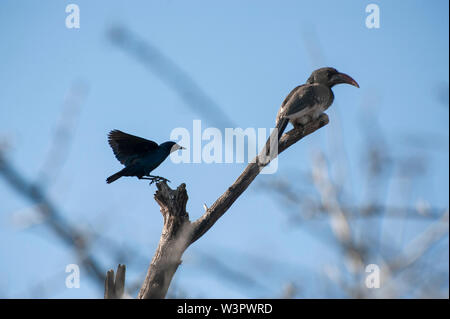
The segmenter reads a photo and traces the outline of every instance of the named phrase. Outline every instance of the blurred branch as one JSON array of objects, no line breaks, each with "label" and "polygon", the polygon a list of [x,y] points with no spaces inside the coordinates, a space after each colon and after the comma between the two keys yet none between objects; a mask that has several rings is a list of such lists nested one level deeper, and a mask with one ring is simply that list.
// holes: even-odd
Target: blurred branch
[{"label": "blurred branch", "polygon": [[[289,179],[277,178],[267,184],[273,187],[264,187],[280,197],[277,201],[298,210],[298,220],[309,220],[319,217],[328,217],[334,239],[333,243],[337,243],[344,256],[343,261],[347,271],[346,276],[329,276],[336,285],[351,298],[364,298],[376,296],[384,298],[398,298],[402,292],[412,293],[412,287],[420,292],[425,293],[424,289],[433,291],[433,296],[441,296],[437,290],[429,287],[427,280],[434,277],[430,266],[422,266],[425,254],[441,240],[448,235],[448,208],[443,216],[443,209],[434,207],[422,200],[417,202],[415,206],[392,206],[378,203],[381,199],[376,196],[366,199],[368,203],[356,204],[350,199],[350,205],[339,192],[342,187],[334,184],[324,154],[320,153],[312,160],[312,179],[319,198],[309,195],[307,190],[298,191],[299,183],[290,183]],[[386,188],[381,185],[374,187],[374,183],[387,183],[386,167],[397,165],[400,169],[401,177],[411,179],[421,176],[421,168],[425,168],[425,163],[414,157],[407,157],[407,162],[387,155],[387,148],[377,139],[371,139],[368,135],[364,154],[370,156],[363,161],[363,168],[368,171],[369,191],[378,194]],[[437,220],[423,232],[418,232],[417,236],[404,248],[396,249],[393,239],[388,239],[385,246],[378,238],[376,229],[379,222],[375,219],[368,220],[367,217],[378,217],[380,220],[398,218],[402,227],[410,217],[424,221]],[[380,265],[383,285],[383,289],[371,290],[362,285],[360,280],[365,278],[364,266],[375,261]],[[355,218],[359,222],[367,222],[367,227],[356,227]],[[402,230],[397,220],[395,234],[399,235]],[[321,232],[310,232],[320,238]],[[361,240],[357,240],[358,231],[360,231]],[[403,188],[399,195],[406,196]],[[366,150],[377,150],[374,154]],[[416,278],[419,272],[421,280]],[[439,283],[437,278],[434,282]]]},{"label": "blurred branch", "polygon": [[330,179],[328,168],[326,165],[324,155],[320,153],[313,159],[313,169],[312,167],[313,180],[320,194],[322,203],[323,206],[330,215],[330,223],[335,236],[344,244],[350,243],[351,239],[350,226],[344,213],[340,206],[335,188]]},{"label": "blurred branch", "polygon": [[80,261],[87,271],[89,275],[99,283],[103,284],[105,277],[99,262],[94,257],[89,254],[86,240],[84,234],[74,227],[62,217],[59,210],[43,191],[39,184],[33,184],[27,181],[12,165],[0,150],[0,173],[8,184],[19,194],[35,205],[49,227],[55,234],[67,244],[74,247]]},{"label": "blurred branch", "polygon": [[81,106],[87,96],[88,88],[86,84],[82,83],[75,83],[70,89],[64,100],[63,110],[55,132],[51,146],[37,179],[42,188],[45,188],[45,186],[56,179],[68,155],[78,118],[81,110]]},{"label": "blurred branch", "polygon": [[190,108],[195,112],[203,116],[217,127],[221,129],[228,127],[235,127],[232,121],[212,98],[206,94],[197,82],[185,71],[178,65],[164,54],[154,45],[137,37],[137,35],[128,30],[124,27],[118,27],[111,28],[108,34],[110,40],[116,45],[128,53],[157,75],[163,82],[175,91],[186,104]]},{"label": "blurred branch", "polygon": [[201,253],[200,256],[202,261],[205,265],[205,270],[215,272],[221,280],[227,280],[231,282],[236,285],[247,288],[254,288],[261,292],[266,291],[271,291],[270,287],[269,287],[255,279],[249,274],[234,269],[218,258],[211,254]]},{"label": "blurred branch", "polygon": [[400,270],[410,266],[415,262],[429,250],[436,242],[449,233],[449,211],[447,210],[440,219],[434,223],[412,240],[404,250],[403,254],[397,257],[388,263],[388,266],[391,272]]},{"label": "blurred branch", "polygon": [[[291,183],[283,177],[275,177],[265,182],[259,182],[260,190],[265,190],[270,189],[270,193],[278,196],[281,200],[276,200],[295,211],[292,216],[294,220],[302,221],[311,219],[328,218],[329,214],[328,207],[321,202],[305,195]],[[344,203],[340,203],[340,208],[348,219],[362,219],[379,217],[383,217],[388,213],[388,218],[412,218],[422,220],[430,219],[434,220],[440,217],[445,208],[433,207],[429,206],[426,202],[418,202],[416,207],[408,206],[398,206],[379,204],[378,203],[370,204],[353,205]]]}]

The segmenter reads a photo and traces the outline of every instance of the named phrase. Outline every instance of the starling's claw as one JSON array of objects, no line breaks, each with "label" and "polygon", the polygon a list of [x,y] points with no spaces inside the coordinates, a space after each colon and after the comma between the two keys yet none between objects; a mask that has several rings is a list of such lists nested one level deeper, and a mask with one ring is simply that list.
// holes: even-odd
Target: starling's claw
[{"label": "starling's claw", "polygon": [[152,176],[151,178],[151,182],[148,184],[151,185],[154,183],[166,182],[170,182],[171,181],[163,177],[157,176]]},{"label": "starling's claw", "polygon": [[157,182],[169,182],[171,181],[163,177],[159,177],[159,175],[157,178]]}]

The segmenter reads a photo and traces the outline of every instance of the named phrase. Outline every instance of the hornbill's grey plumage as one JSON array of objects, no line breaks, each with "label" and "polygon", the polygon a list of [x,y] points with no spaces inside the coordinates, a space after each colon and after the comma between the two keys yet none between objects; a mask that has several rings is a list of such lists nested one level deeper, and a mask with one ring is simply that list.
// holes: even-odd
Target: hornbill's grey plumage
[{"label": "hornbill's grey plumage", "polygon": [[334,95],[331,89],[336,84],[344,83],[352,85],[359,88],[358,84],[354,79],[347,75],[339,72],[334,68],[326,67],[315,70],[308,79],[306,83],[293,89],[285,99],[282,104],[278,112],[276,119],[276,127],[278,130],[278,139],[280,139],[288,123],[291,122],[295,127],[304,125],[308,122],[319,117],[332,103],[334,99]]}]

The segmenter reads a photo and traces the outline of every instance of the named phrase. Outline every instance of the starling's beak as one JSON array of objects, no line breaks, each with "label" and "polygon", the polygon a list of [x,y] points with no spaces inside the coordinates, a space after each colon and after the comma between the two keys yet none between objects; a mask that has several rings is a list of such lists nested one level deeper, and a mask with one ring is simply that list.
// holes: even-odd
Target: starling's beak
[{"label": "starling's beak", "polygon": [[170,153],[175,152],[179,150],[184,150],[185,148],[177,144],[174,144],[171,149]]},{"label": "starling's beak", "polygon": [[344,73],[337,73],[337,74],[333,76],[332,81],[333,79],[333,84],[339,84],[343,83],[352,85],[358,88],[359,88],[359,84],[351,77],[348,75]]}]

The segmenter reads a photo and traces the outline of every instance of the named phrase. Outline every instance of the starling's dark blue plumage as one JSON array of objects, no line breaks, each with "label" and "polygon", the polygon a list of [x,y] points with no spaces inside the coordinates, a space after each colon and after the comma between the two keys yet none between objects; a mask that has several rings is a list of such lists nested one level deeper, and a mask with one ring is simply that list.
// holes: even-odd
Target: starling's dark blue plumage
[{"label": "starling's dark blue plumage", "polygon": [[119,130],[112,130],[108,136],[108,141],[117,159],[121,164],[125,165],[125,168],[118,172],[107,178],[107,183],[111,183],[123,176],[135,176],[141,179],[148,179],[154,181],[167,179],[157,176],[150,175],[150,172],[159,166],[170,154],[170,153],[183,148],[174,142],[171,141],[165,142],[159,145],[152,141],[125,133]]}]

